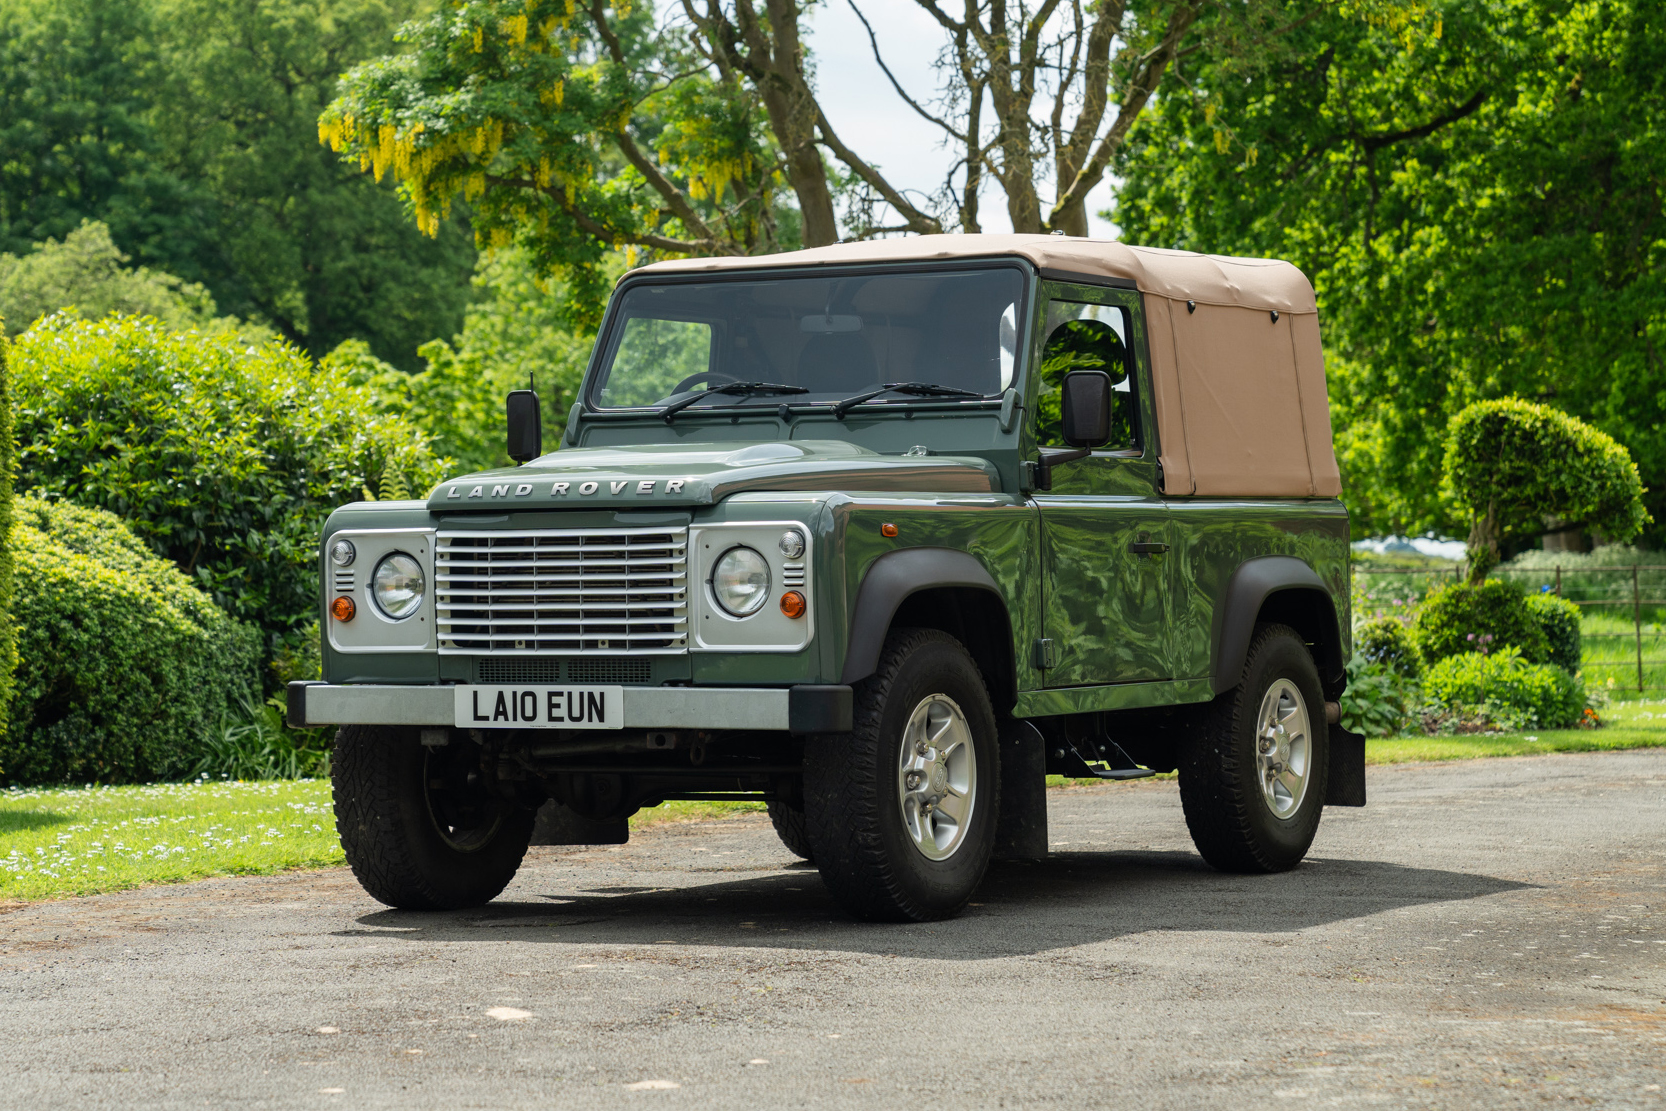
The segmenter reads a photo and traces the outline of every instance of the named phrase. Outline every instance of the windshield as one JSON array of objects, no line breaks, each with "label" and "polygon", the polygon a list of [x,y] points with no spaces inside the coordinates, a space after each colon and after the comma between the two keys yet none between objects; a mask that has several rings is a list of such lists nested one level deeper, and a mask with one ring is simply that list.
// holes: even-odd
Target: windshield
[{"label": "windshield", "polygon": [[[688,411],[714,407],[830,404],[890,383],[924,383],[995,397],[1013,383],[1017,317],[1023,289],[1023,273],[1011,267],[967,271],[899,273],[858,276],[813,276],[633,286],[622,295],[603,366],[589,397],[597,408],[661,407],[700,391],[736,382],[801,388],[784,391],[747,390],[702,396]],[[927,398],[888,394],[874,404],[911,404]]]}]

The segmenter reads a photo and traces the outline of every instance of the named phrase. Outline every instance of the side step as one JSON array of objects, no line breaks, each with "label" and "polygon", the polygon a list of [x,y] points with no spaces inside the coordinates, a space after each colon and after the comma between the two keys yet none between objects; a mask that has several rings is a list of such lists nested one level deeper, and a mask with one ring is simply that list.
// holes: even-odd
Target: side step
[{"label": "side step", "polygon": [[1048,773],[1064,775],[1069,778],[1094,778],[1112,780],[1129,780],[1154,776],[1156,771],[1138,765],[1116,742],[1104,737],[1055,743],[1049,753]]}]

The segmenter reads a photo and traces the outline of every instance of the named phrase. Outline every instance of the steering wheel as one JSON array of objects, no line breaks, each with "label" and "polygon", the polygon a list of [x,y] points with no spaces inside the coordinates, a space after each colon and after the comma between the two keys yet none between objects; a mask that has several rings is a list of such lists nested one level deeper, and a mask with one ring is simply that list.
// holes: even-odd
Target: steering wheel
[{"label": "steering wheel", "polygon": [[733,375],[718,371],[706,370],[689,375],[676,384],[671,392],[673,396],[684,392],[692,388],[695,383],[706,381],[710,387],[737,382],[741,380]]}]

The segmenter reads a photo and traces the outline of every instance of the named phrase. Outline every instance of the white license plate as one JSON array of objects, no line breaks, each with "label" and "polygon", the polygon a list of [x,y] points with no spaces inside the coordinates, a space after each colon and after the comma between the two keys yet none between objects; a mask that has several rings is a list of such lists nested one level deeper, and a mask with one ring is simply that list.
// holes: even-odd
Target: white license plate
[{"label": "white license plate", "polygon": [[524,686],[477,685],[454,687],[455,726],[462,728],[623,729],[623,688],[618,686]]}]

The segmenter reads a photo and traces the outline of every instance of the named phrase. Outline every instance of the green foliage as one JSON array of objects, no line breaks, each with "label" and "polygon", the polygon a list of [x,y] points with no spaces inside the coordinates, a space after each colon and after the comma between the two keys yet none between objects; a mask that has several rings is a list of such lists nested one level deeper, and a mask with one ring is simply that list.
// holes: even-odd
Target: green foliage
[{"label": "green foliage", "polygon": [[316,143],[316,120],[345,68],[385,48],[398,24],[431,7],[429,0],[256,0],[230,5],[214,0],[0,0],[0,241],[0,249],[22,257],[34,244],[71,235],[86,219],[106,222],[118,247],[147,268],[205,287],[222,313],[267,324],[317,356],[353,336],[367,341],[379,357],[415,370],[417,346],[457,330],[474,253],[461,220],[444,225],[431,240],[411,227],[398,194],[343,166]]},{"label": "green foliage", "polygon": [[198,581],[229,613],[278,635],[315,618],[317,602],[316,544],[323,518],[337,505],[395,485],[424,492],[440,476],[437,462],[419,432],[397,418],[377,415],[370,393],[281,342],[248,348],[227,337],[171,333],[139,317],[86,322],[51,316],[17,341],[13,349],[22,490],[109,510],[128,521],[136,534]]},{"label": "green foliage", "polygon": [[1547,662],[1576,675],[1582,668],[1581,610],[1577,604],[1549,593],[1528,594],[1528,610],[1543,630],[1548,646]]},{"label": "green foliage", "polygon": [[1548,519],[1598,529],[1617,542],[1633,539],[1648,520],[1639,474],[1626,449],[1602,432],[1551,407],[1509,398],[1472,403],[1455,416],[1448,427],[1445,458],[1446,480],[1469,515],[1471,527],[1468,548],[1471,582],[1478,581],[1499,562],[1499,543],[1508,536],[1543,532]]},{"label": "green foliage", "polygon": [[[9,366],[10,344],[6,334],[5,318],[0,315],[0,539],[11,535],[14,507],[14,480],[16,464],[16,449],[14,431],[13,393]],[[15,586],[15,557],[10,543],[0,543],[0,736],[4,736],[15,683],[14,676],[17,660],[17,632],[13,617]]]},{"label": "green foliage", "polygon": [[428,367],[420,373],[406,374],[376,359],[362,342],[350,341],[331,354],[325,362],[371,392],[382,412],[403,417],[424,430],[432,439],[435,451],[468,471],[505,466],[505,399],[508,392],[535,380],[542,406],[546,449],[554,450],[576,396],[592,344],[591,337],[569,329],[560,290],[538,281],[530,254],[518,248],[502,248],[481,254],[474,280],[477,298],[467,312],[462,333],[448,340],[434,339],[419,350]]},{"label": "green foliage", "polygon": [[1302,2],[1289,10],[1288,51],[1255,73],[1230,72],[1207,57],[1182,62],[1132,135],[1116,170],[1124,177],[1114,217],[1127,240],[1162,246],[1290,259],[1314,278],[1323,315],[1333,421],[1355,536],[1457,531],[1462,526],[1440,494],[1445,422],[1476,399],[1511,395],[1548,402],[1603,429],[1634,452],[1656,522],[1666,521],[1666,396],[1659,386],[1666,339],[1666,270],[1660,266],[1661,182],[1666,176],[1666,41],[1656,0],[1446,0],[1437,6],[1441,33],[1410,44],[1385,28],[1350,18],[1345,5]]},{"label": "green foliage", "polygon": [[1458,583],[1432,592],[1417,611],[1412,628],[1412,638],[1427,666],[1452,656],[1469,653],[1490,654],[1512,647],[1531,663],[1544,663],[1550,658],[1550,646],[1544,631],[1529,608],[1526,594],[1514,584],[1490,579],[1482,584]]},{"label": "green foliage", "polygon": [[69,782],[123,782],[180,776],[194,767],[223,714],[259,692],[257,631],[228,617],[174,567],[159,558],[117,518],[100,510],[28,498],[17,501],[9,544],[16,560],[15,608],[22,665],[17,674],[9,728],[0,743],[0,781],[13,784]]},{"label": "green foliage", "polygon": [[285,724],[281,710],[270,702],[262,704],[246,697],[239,702],[239,713],[228,712],[222,716],[219,728],[204,738],[201,753],[193,770],[196,775],[214,779],[251,780],[297,779],[329,776],[329,748],[315,743],[319,731],[290,731]]},{"label": "green foliage", "polygon": [[1379,666],[1403,678],[1416,679],[1422,667],[1416,644],[1410,631],[1403,622],[1393,616],[1384,616],[1365,622],[1354,630],[1355,654],[1371,664]]},{"label": "green foliage", "polygon": [[[217,320],[214,301],[203,287],[144,267],[126,268],[129,258],[116,247],[105,224],[87,221],[60,241],[49,240],[22,257],[0,253],[0,318],[15,321],[20,332],[45,316],[65,309],[90,320],[111,314],[152,316],[171,329],[219,327],[237,329],[237,321]],[[270,337],[266,329],[256,329],[258,339]]]},{"label": "green foliage", "polygon": [[1395,669],[1357,653],[1347,666],[1347,686],[1341,698],[1341,723],[1345,729],[1371,737],[1393,736],[1403,731],[1411,720],[1411,710],[1417,700],[1417,685]]},{"label": "green foliage", "polygon": [[1423,692],[1432,705],[1464,717],[1476,712],[1492,723],[1507,730],[1530,728],[1571,728],[1580,722],[1585,705],[1585,689],[1576,677],[1556,666],[1530,663],[1511,647],[1486,655],[1471,653],[1455,655],[1434,663],[1424,675]]}]

